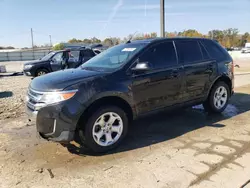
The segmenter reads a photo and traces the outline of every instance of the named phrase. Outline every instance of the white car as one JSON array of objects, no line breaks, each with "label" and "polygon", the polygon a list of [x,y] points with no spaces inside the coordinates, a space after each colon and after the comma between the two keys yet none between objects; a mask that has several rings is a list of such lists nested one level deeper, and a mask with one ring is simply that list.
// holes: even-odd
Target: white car
[{"label": "white car", "polygon": [[250,53],[250,47],[247,47],[242,49],[242,53]]}]

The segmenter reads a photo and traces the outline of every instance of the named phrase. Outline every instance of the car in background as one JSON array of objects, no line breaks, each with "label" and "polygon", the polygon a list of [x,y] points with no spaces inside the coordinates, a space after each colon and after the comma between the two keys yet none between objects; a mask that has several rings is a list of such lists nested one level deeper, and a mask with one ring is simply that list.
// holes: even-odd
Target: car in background
[{"label": "car in background", "polygon": [[235,50],[231,47],[232,48],[224,48],[228,51],[233,51]]},{"label": "car in background", "polygon": [[248,42],[246,43],[244,48],[242,48],[242,53],[250,53],[250,43]]},{"label": "car in background", "polygon": [[98,54],[105,50],[109,48],[109,47],[102,44],[92,44],[87,47],[91,49],[94,51]]},{"label": "car in background", "polygon": [[245,47],[247,48],[243,48],[241,52],[244,53],[250,53],[250,47]]},{"label": "car in background", "polygon": [[38,60],[32,61],[24,64],[23,71],[23,72],[26,76],[30,76],[35,77],[47,74],[48,73],[56,71],[67,68],[76,68],[90,59],[96,55],[92,49],[82,48],[78,48],[80,49],[69,49],[58,51],[53,51],[49,53],[45,56],[41,58]]}]

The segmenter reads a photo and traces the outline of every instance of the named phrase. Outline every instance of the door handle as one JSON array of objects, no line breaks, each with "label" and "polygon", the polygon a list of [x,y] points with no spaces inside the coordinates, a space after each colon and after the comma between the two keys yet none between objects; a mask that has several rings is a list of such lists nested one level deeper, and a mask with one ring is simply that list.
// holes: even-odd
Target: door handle
[{"label": "door handle", "polygon": [[207,67],[211,69],[212,67],[213,69],[213,64],[209,64]]},{"label": "door handle", "polygon": [[179,75],[178,71],[172,71],[170,75],[170,78],[177,78]]}]

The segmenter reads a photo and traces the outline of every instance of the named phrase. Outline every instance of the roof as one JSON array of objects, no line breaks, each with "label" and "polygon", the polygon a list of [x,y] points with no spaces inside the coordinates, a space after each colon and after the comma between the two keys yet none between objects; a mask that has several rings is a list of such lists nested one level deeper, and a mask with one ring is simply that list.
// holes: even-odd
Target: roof
[{"label": "roof", "polygon": [[205,40],[203,39],[208,40],[212,40],[207,38],[190,37],[173,37],[167,38],[159,37],[157,38],[153,38],[138,40],[134,40],[130,42],[133,43],[149,43],[162,41],[173,40],[202,40],[200,39]]}]

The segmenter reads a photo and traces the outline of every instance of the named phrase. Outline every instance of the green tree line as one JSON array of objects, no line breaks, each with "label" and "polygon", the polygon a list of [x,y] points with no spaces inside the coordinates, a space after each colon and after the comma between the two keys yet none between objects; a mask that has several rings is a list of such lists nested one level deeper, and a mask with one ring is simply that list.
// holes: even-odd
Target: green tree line
[{"label": "green tree line", "polygon": [[[244,47],[246,42],[250,42],[250,34],[247,32],[243,34],[240,34],[238,29],[236,28],[228,28],[230,29],[222,30],[212,30],[207,33],[208,34],[203,34],[200,32],[196,30],[192,29],[185,30],[181,32],[166,32],[166,37],[195,37],[210,38],[216,40],[223,46],[227,48],[234,47]],[[82,43],[86,44],[101,43],[104,45],[109,46],[113,46],[127,41],[131,39],[133,40],[137,40],[150,38],[154,38],[158,37],[156,32],[151,32],[153,33],[143,33],[131,34],[126,37],[122,38],[116,37],[110,37],[103,40],[101,40],[95,37],[88,39],[89,38],[82,39],[84,40],[74,38],[69,40],[68,43]],[[63,44],[59,44],[55,46],[54,45],[54,50],[59,50],[64,48]]]}]

